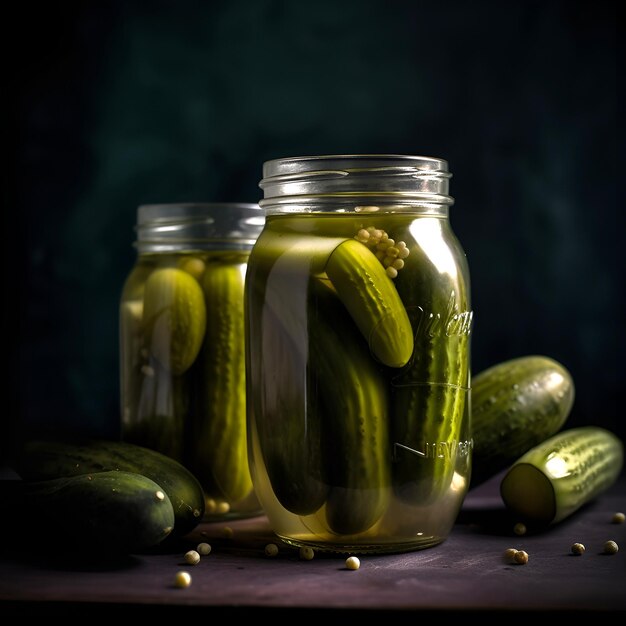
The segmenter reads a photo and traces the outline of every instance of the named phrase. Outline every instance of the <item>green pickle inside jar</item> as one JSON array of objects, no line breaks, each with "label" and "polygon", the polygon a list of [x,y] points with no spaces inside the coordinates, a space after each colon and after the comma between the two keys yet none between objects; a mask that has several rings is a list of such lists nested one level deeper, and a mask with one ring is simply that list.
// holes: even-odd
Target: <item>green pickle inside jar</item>
[{"label": "green pickle inside jar", "polygon": [[246,427],[245,353],[244,336],[244,286],[249,250],[219,250],[142,253],[124,286],[121,302],[121,367],[122,435],[124,440],[156,450],[179,461],[199,479],[206,496],[205,519],[236,518],[260,513],[260,506],[254,492],[248,462]]},{"label": "green pickle inside jar", "polygon": [[469,345],[472,320],[467,262],[444,209],[400,205],[351,207],[342,199],[336,208],[291,215],[280,212],[267,216],[265,228],[252,252],[247,277],[248,389],[253,481],[258,496],[275,532],[290,544],[337,552],[400,552],[437,545],[448,536],[467,490],[471,464],[471,440],[469,414]]}]

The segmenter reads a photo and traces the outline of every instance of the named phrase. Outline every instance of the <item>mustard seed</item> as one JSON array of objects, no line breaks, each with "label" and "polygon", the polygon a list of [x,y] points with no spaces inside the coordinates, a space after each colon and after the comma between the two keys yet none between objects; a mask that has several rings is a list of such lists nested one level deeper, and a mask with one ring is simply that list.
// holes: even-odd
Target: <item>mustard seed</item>
[{"label": "mustard seed", "polygon": [[515,553],[514,558],[513,556],[514,560],[517,564],[525,564],[529,561],[529,557],[528,553],[522,550],[520,550]]}]

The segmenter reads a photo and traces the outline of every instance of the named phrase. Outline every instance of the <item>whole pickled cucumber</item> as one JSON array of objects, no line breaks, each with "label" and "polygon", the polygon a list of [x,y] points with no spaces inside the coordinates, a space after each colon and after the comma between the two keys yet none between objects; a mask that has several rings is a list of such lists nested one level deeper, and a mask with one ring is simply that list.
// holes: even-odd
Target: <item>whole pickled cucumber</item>
[{"label": "whole pickled cucumber", "polygon": [[247,496],[253,489],[248,464],[246,426],[244,312],[244,292],[245,264],[238,262],[224,262],[215,260],[208,264],[202,282],[207,311],[207,329],[199,360],[201,374],[199,410],[194,413],[191,426],[193,443],[190,462],[190,466],[205,487],[209,495],[218,495],[230,502],[235,502]]},{"label": "whole pickled cucumber", "polygon": [[201,347],[205,332],[206,320],[206,313],[203,293],[196,279],[190,274],[180,269],[172,268],[163,268],[151,273],[145,284],[143,310],[143,320],[146,346],[154,357],[174,375],[181,375],[192,365]]},{"label": "whole pickled cucumber", "polygon": [[463,278],[468,275],[466,266],[461,265],[450,267],[446,264],[452,257],[441,258],[428,246],[429,236],[438,221],[425,218],[414,221],[410,232],[397,235],[410,241],[415,233],[418,241],[410,245],[410,255],[406,258],[405,267],[396,280],[396,286],[408,313],[415,336],[415,348],[410,362],[392,381],[394,392],[393,444],[394,448],[394,487],[397,495],[407,503],[422,505],[435,501],[450,488],[457,465],[468,476],[470,467],[469,432],[468,400],[469,378],[469,338],[472,320],[469,299],[469,287]]},{"label": "whole pickled cucumber", "polygon": [[365,338],[374,356],[387,366],[399,368],[406,365],[413,351],[413,334],[407,313],[392,281],[375,255],[363,244],[355,240],[346,240],[335,248],[328,260],[325,269],[340,298]]},{"label": "whole pickled cucumber", "polygon": [[[126,441],[155,450],[179,461],[183,458],[185,420],[189,410],[189,386],[185,376],[176,374],[179,368],[172,367],[160,346],[172,337],[165,329],[164,319],[171,321],[189,317],[188,313],[181,312],[186,308],[184,292],[189,291],[192,302],[201,290],[198,285],[190,285],[196,281],[186,272],[169,267],[155,270],[151,263],[142,262],[133,272],[125,285],[120,312],[121,365],[122,436]],[[199,315],[188,320],[195,331],[204,333],[204,301]],[[173,303],[156,314],[157,300]],[[176,257],[162,263],[176,263]]]},{"label": "whole pickled cucumber", "polygon": [[323,452],[330,489],[326,504],[326,518],[330,529],[341,534],[353,534],[365,531],[378,521],[386,509],[391,481],[391,457],[389,443],[389,407],[385,384],[358,329],[333,290],[321,281],[314,281],[313,291],[315,295],[309,323],[310,363],[313,384],[318,398],[317,409],[322,411]]},{"label": "whole pickled cucumber", "polygon": [[249,325],[246,329],[249,365],[248,394],[251,420],[255,422],[262,459],[274,494],[284,508],[297,515],[313,514],[324,505],[328,492],[322,456],[320,414],[309,405],[314,399],[307,375],[308,344],[307,335],[307,307],[309,299],[309,273],[315,254],[307,251],[322,250],[323,260],[315,266],[321,269],[337,241],[317,243],[314,237],[306,240],[267,232],[260,237],[251,255],[246,282],[246,293],[249,310],[246,318]]}]

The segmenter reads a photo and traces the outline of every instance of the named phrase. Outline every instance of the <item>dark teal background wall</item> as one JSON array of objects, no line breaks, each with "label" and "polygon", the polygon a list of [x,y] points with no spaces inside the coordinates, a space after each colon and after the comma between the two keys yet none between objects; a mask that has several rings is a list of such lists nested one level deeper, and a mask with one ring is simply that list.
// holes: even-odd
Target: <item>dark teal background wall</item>
[{"label": "dark teal background wall", "polygon": [[466,250],[472,272],[474,310],[473,371],[502,360],[536,352],[562,361],[574,374],[578,397],[569,424],[598,423],[625,435],[621,398],[624,392],[624,240],[616,187],[623,178],[623,152],[618,153],[618,115],[623,112],[618,94],[618,25],[613,2],[379,1],[372,0],[123,2],[22,4],[4,18],[6,96],[3,236],[4,258],[3,330],[9,374],[4,379],[5,452],[18,432],[68,429],[115,437],[118,426],[117,306],[122,283],[134,260],[133,229],[137,204],[148,202],[231,200],[258,201],[262,161],[281,156],[353,152],[422,154],[447,158],[454,173],[452,223]]}]

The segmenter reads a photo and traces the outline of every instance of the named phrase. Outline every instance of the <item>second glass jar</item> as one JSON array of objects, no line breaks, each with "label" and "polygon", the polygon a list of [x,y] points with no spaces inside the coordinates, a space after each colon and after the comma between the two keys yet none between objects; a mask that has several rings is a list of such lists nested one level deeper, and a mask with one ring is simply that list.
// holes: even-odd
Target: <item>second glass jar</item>
[{"label": "second glass jar", "polygon": [[248,462],[246,428],[244,320],[244,282],[250,251],[264,224],[263,212],[257,204],[231,203],[143,205],[139,207],[137,223],[137,262],[125,282],[120,305],[120,332],[122,439],[156,450],[179,461],[198,478],[206,494],[205,520],[247,517],[262,513],[253,489]]},{"label": "second glass jar", "polygon": [[448,167],[444,159],[388,155],[342,155],[280,159],[264,163],[263,191],[267,223],[250,256],[246,286],[247,388],[251,467],[256,492],[275,532],[290,544],[337,552],[402,552],[436,545],[448,537],[468,488],[472,449],[469,412],[471,311],[469,273],[465,254],[449,223]]}]

